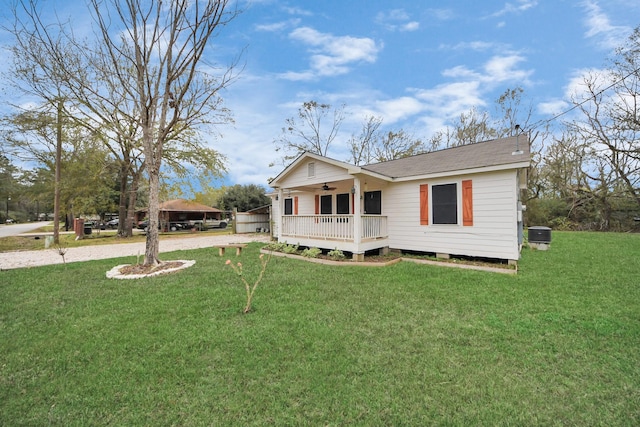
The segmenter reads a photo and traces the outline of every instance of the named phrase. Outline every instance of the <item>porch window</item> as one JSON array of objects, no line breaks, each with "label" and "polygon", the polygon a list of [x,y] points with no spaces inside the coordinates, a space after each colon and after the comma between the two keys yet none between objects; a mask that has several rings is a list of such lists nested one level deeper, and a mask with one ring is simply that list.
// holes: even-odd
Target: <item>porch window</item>
[{"label": "porch window", "polygon": [[332,209],[332,195],[322,195],[320,198],[320,214],[332,215]]},{"label": "porch window", "polygon": [[293,199],[291,198],[286,198],[284,201],[284,215],[292,215],[293,213]]},{"label": "porch window", "polygon": [[336,197],[336,213],[339,214],[348,214],[350,213],[350,209],[349,200],[350,198],[348,193],[344,193],[342,194],[337,194]]},{"label": "porch window", "polygon": [[458,224],[457,205],[457,184],[453,183],[454,184],[434,185],[432,187],[432,204],[433,224]]},{"label": "porch window", "polygon": [[370,192],[364,192],[364,208],[365,214],[374,215],[381,215],[381,191],[374,191]]}]

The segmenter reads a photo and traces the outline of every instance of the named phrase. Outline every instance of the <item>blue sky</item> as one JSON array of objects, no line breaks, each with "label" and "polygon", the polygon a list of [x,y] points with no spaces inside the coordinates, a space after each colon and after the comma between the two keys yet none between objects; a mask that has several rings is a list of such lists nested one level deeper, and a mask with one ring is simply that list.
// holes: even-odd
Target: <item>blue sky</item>
[{"label": "blue sky", "polygon": [[[347,139],[358,131],[366,114],[383,117],[382,130],[405,130],[425,140],[473,107],[492,111],[497,97],[509,88],[522,87],[526,103],[531,102],[535,116],[533,121],[547,119],[568,108],[572,94],[579,93],[581,77],[590,71],[602,69],[613,52],[640,23],[640,2],[625,0],[530,0],[492,1],[463,0],[443,2],[421,0],[313,0],[307,1],[243,0],[240,7],[245,11],[213,40],[209,60],[225,66],[242,48],[244,69],[237,80],[223,94],[226,106],[233,112],[235,124],[218,128],[223,138],[211,138],[211,145],[228,157],[229,174],[226,184],[267,184],[268,178],[277,175],[282,168],[273,144],[287,118],[293,116],[304,101],[312,100],[337,106],[345,104],[348,115],[328,154],[338,160],[348,160]],[[79,10],[67,2],[56,1],[61,10]]]},{"label": "blue sky", "polygon": [[357,133],[365,115],[382,116],[385,130],[403,129],[426,139],[473,107],[492,111],[497,97],[507,89],[522,86],[527,103],[532,102],[536,121],[549,118],[569,107],[568,101],[573,93],[579,93],[580,79],[586,72],[603,68],[608,58],[640,22],[640,2],[612,0],[573,0],[455,1],[443,2],[412,0],[407,1],[353,0],[291,1],[260,0],[251,2],[246,9],[215,43],[246,47],[246,67],[241,77],[225,94],[227,105],[235,112],[235,128],[223,129],[224,138],[219,142],[222,152],[229,146],[230,182],[263,184],[281,170],[280,166],[269,168],[269,163],[278,160],[271,141],[279,135],[285,119],[294,115],[301,103],[311,99],[336,106],[346,104],[349,115],[330,151],[330,156],[343,161],[349,157],[345,142],[352,133]]}]

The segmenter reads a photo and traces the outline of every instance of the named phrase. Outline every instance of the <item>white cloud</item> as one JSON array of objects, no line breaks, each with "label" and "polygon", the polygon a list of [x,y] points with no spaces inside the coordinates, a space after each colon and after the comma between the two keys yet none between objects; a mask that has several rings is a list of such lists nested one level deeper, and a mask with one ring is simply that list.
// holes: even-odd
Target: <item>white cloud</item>
[{"label": "white cloud", "polygon": [[482,88],[479,80],[470,80],[470,81],[447,83],[439,85],[431,89],[422,89],[416,91],[416,97],[426,105],[425,109],[432,115],[446,119],[450,119],[456,117],[461,113],[466,111],[475,106],[482,106],[486,104],[482,98]]},{"label": "white cloud", "polygon": [[502,46],[491,42],[477,41],[473,41],[471,42],[463,42],[453,45],[445,44],[441,44],[439,47],[440,50],[464,50],[481,51],[492,50]]},{"label": "white cloud", "polygon": [[353,64],[364,62],[371,63],[376,61],[377,55],[381,48],[373,39],[348,36],[337,36],[327,33],[322,33],[310,27],[300,27],[291,32],[289,36],[294,40],[299,41],[309,46],[309,50],[312,54],[310,58],[310,69],[303,72],[289,72],[281,74],[280,77],[292,80],[309,80],[318,76],[332,76],[344,74],[349,72]]},{"label": "white cloud", "polygon": [[492,14],[491,16],[496,17],[502,16],[508,14],[514,14],[521,13],[530,9],[538,5],[538,0],[518,0],[514,3],[506,2],[502,9]]},{"label": "white cloud", "polygon": [[521,84],[530,84],[529,78],[534,71],[530,70],[520,69],[516,66],[526,58],[519,55],[514,54],[501,56],[497,55],[492,57],[483,65],[481,70],[474,70],[464,66],[458,66],[447,69],[442,72],[443,76],[458,79],[463,79],[476,80],[482,83],[488,87],[494,87],[504,82],[517,82]]},{"label": "white cloud", "polygon": [[405,96],[389,100],[379,101],[375,103],[376,110],[379,112],[376,115],[382,116],[385,123],[387,124],[391,124],[415,115],[425,110],[425,107],[422,102],[412,97]]},{"label": "white cloud", "polygon": [[554,99],[549,101],[539,103],[537,107],[538,112],[543,115],[553,116],[562,112],[570,108],[570,104],[566,101],[557,99]]},{"label": "white cloud", "polygon": [[513,54],[514,55],[502,56],[494,56],[484,66],[485,73],[484,78],[484,82],[488,84],[497,84],[509,81],[517,82],[523,84],[529,84],[529,78],[534,71],[530,70],[518,69],[516,66],[525,59],[522,56]]},{"label": "white cloud", "polygon": [[297,7],[283,7],[283,10],[287,13],[292,15],[311,16],[313,15],[313,13],[307,10]]},{"label": "white cloud", "polygon": [[400,27],[400,31],[406,31],[406,32],[410,31],[414,31],[418,30],[420,26],[419,22],[415,21],[411,21],[411,22],[405,24]]},{"label": "white cloud", "polygon": [[285,21],[277,22],[269,24],[256,24],[254,28],[258,31],[273,32],[278,32],[283,30],[287,28],[291,28],[296,26],[300,24],[300,19],[293,19]]},{"label": "white cloud", "polygon": [[437,20],[444,21],[452,19],[455,15],[455,13],[450,9],[429,9],[428,11],[430,15],[436,18]]},{"label": "white cloud", "polygon": [[608,16],[603,12],[596,0],[587,0],[581,4],[585,7],[586,15],[585,24],[587,28],[586,38],[596,38],[599,46],[604,49],[613,49],[621,45],[623,40],[630,34],[631,30],[629,27],[612,25]]},{"label": "white cloud", "polygon": [[420,23],[416,21],[412,21],[408,13],[403,9],[394,9],[387,12],[380,12],[376,15],[375,22],[390,31],[396,31],[396,30],[405,32],[418,30],[420,26]]}]

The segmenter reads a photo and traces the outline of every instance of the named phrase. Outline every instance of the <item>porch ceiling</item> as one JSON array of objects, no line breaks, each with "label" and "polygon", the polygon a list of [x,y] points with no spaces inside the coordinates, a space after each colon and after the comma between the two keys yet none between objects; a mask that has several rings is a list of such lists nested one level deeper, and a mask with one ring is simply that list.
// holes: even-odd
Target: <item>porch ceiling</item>
[{"label": "porch ceiling", "polygon": [[334,189],[350,189],[353,185],[354,179],[345,179],[347,180],[327,181],[315,181],[302,186],[283,187],[283,191],[292,190],[310,192],[322,192],[325,184],[333,189],[328,191],[334,191]]},{"label": "porch ceiling", "polygon": [[[341,192],[346,191],[350,191],[354,184],[355,177],[352,179],[348,179],[329,181],[314,181],[306,184],[297,186],[283,186],[282,191],[299,191],[315,193],[318,192],[327,192],[329,193],[339,191]],[[369,189],[380,189],[388,184],[386,181],[367,176],[360,176],[360,183],[361,191],[366,191]],[[327,191],[322,188],[325,183],[333,189]]]}]

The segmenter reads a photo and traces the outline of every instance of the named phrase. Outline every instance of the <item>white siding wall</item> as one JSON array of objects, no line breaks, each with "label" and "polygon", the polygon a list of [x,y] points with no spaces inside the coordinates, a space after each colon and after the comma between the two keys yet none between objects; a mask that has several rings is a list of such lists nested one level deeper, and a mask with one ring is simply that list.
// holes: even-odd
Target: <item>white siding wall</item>
[{"label": "white siding wall", "polygon": [[[517,182],[515,170],[464,176],[464,179],[471,179],[473,183],[473,226],[462,227],[461,178],[442,179],[391,184],[383,193],[383,214],[388,216],[389,248],[472,256],[505,259],[519,259],[519,251],[517,237]],[[458,221],[460,225],[433,225],[431,213],[429,226],[420,225],[420,184],[429,184],[430,212],[432,207],[431,196],[431,185],[457,183],[458,193]]]},{"label": "white siding wall", "polygon": [[321,186],[326,182],[328,183],[334,181],[349,179],[353,179],[344,168],[318,161],[314,161],[315,165],[315,176],[311,177],[308,176],[308,165],[309,161],[304,161],[287,175],[286,180],[279,183],[282,188],[292,188],[302,186],[316,185]]}]

